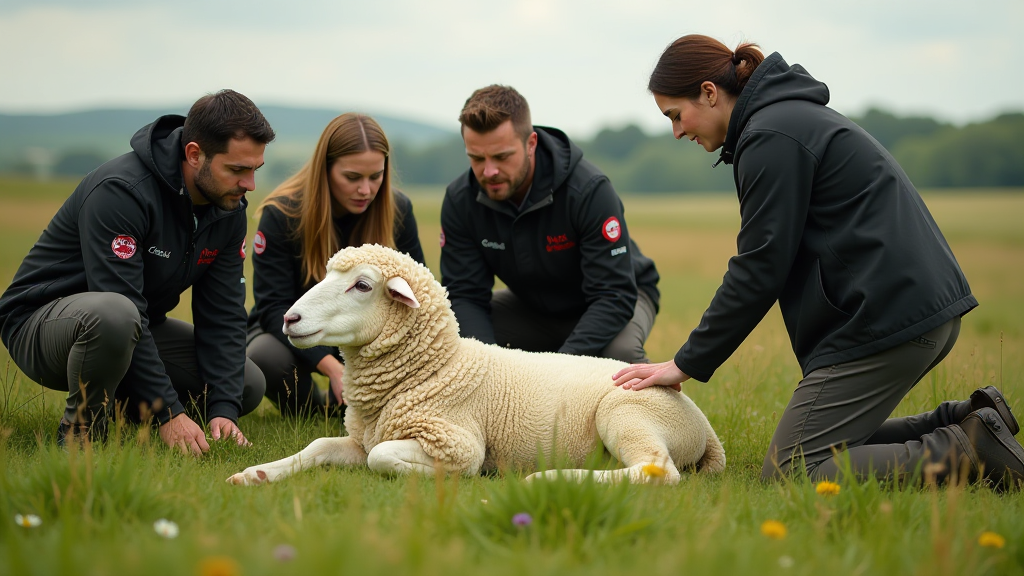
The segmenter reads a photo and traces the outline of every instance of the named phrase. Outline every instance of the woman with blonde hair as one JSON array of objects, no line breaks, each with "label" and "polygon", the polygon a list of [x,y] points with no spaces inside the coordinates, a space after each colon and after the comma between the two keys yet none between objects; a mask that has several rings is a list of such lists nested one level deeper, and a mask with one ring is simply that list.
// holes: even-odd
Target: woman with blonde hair
[{"label": "woman with blonde hair", "polygon": [[[293,346],[282,333],[283,316],[293,303],[326,275],[326,262],[335,252],[347,246],[375,243],[403,251],[421,263],[425,262],[410,199],[391,187],[390,147],[382,128],[371,117],[348,112],[332,120],[322,133],[310,162],[278,187],[257,208],[259,223],[253,246],[255,304],[249,316],[247,353],[268,379],[266,395],[285,415],[341,412],[343,366],[336,348],[326,347],[299,349]],[[325,394],[311,381],[313,371],[328,377],[331,389]]]}]

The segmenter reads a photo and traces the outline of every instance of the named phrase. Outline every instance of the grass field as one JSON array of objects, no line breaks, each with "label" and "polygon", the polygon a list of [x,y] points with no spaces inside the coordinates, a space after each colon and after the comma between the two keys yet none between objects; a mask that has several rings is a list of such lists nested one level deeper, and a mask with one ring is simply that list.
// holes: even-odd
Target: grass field
[{"label": "grass field", "polygon": [[[683,390],[705,411],[725,446],[730,464],[720,476],[685,476],[678,486],[523,485],[518,477],[442,478],[386,478],[362,469],[316,469],[269,486],[242,488],[226,485],[223,479],[249,465],[290,455],[317,437],[338,432],[338,420],[283,421],[267,402],[239,423],[254,445],[247,449],[218,444],[201,460],[173,454],[142,430],[124,429],[119,440],[88,451],[67,453],[54,448],[52,438],[64,397],[24,379],[0,352],[0,574],[605,574],[1024,574],[1024,498],[1019,494],[997,495],[984,488],[931,490],[842,481],[838,495],[820,496],[809,481],[763,484],[757,479],[771,433],[800,374],[776,308],[708,384],[688,383]],[[1002,389],[1016,413],[1024,416],[1024,190],[925,193],[925,199],[962,265],[981,306],[966,316],[957,348],[899,405],[897,416],[929,410],[942,400],[966,398],[974,388],[993,383]],[[625,197],[630,232],[661,272],[662,307],[647,352],[656,362],[670,358],[699,320],[734,252],[738,217],[735,197],[723,195]],[[75,182],[35,183],[0,179],[0,282],[6,287],[22,258]],[[440,190],[411,190],[428,264],[437,271]],[[152,523],[162,517],[176,522],[181,534],[172,540],[157,536]],[[14,524],[15,513],[40,515],[40,527],[26,528]],[[516,527],[510,518],[521,511],[532,515],[530,526]],[[989,530],[1006,539],[1002,548],[979,536]],[[772,536],[761,531],[769,519],[780,522]],[[191,314],[184,304],[173,314],[187,320]]]}]

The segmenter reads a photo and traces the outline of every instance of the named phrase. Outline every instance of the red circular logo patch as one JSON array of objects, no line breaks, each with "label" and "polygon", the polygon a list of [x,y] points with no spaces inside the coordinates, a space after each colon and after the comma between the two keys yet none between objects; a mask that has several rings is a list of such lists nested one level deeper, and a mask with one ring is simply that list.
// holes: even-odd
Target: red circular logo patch
[{"label": "red circular logo patch", "polygon": [[266,241],[265,237],[261,231],[258,231],[254,238],[254,252],[257,256],[263,253],[266,247]]},{"label": "red circular logo patch", "polygon": [[446,240],[444,232],[442,228],[439,238],[440,246],[442,248],[445,246]]},{"label": "red circular logo patch", "polygon": [[136,241],[132,236],[126,235],[118,235],[111,244],[112,250],[117,257],[121,259],[127,259],[132,257],[136,252]]},{"label": "red circular logo patch", "polygon": [[243,239],[239,252],[240,257],[244,260],[246,256],[246,254],[245,250],[246,244],[244,240]]},{"label": "red circular logo patch", "polygon": [[615,242],[621,237],[621,229],[619,221],[616,217],[612,216],[605,221],[602,227],[602,234],[609,242]]}]

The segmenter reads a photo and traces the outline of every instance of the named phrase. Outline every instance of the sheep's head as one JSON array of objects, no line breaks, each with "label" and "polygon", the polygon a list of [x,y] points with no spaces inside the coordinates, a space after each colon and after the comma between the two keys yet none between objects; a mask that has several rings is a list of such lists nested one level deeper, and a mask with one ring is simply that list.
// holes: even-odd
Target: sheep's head
[{"label": "sheep's head", "polygon": [[321,345],[350,347],[367,345],[379,336],[395,311],[394,307],[416,308],[420,306],[409,281],[424,271],[429,275],[429,271],[416,263],[409,257],[379,246],[364,246],[357,248],[347,248],[340,251],[328,262],[326,277],[298,300],[285,314],[283,331],[295,347],[306,348]]}]

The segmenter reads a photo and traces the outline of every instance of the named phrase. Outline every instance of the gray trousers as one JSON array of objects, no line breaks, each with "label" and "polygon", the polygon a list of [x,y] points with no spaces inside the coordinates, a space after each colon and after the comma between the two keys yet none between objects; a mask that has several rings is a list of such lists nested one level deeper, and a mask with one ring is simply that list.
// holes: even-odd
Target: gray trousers
[{"label": "gray trousers", "polygon": [[331,406],[331,412],[343,411],[344,406],[338,406],[331,392],[322,392],[312,380],[312,373],[318,372],[317,368],[303,361],[273,335],[255,329],[249,332],[246,353],[250,360],[256,364],[266,377],[266,397],[276,405],[283,415],[323,415],[327,406]]},{"label": "gray trousers", "polygon": [[[132,360],[133,352],[142,332],[140,315],[134,304],[124,295],[106,292],[88,292],[57,299],[33,313],[11,338],[9,353],[17,366],[32,380],[48,388],[68,392],[64,419],[70,423],[87,423],[113,409],[115,402],[124,407],[128,420],[140,421],[140,400],[129,382],[121,382]],[[206,385],[199,375],[193,326],[180,320],[168,319],[159,325],[151,325],[150,329],[166,372],[191,417],[205,420],[205,401]],[[262,373],[252,362],[246,361],[242,407],[243,416],[255,409],[263,397],[265,383]]]},{"label": "gray trousers", "polygon": [[[499,345],[527,351],[553,352],[561,348],[578,323],[579,318],[558,318],[543,314],[529,307],[509,290],[505,289],[493,292],[491,303],[491,313],[496,341]],[[644,345],[653,327],[657,311],[650,296],[639,290],[633,316],[629,322],[601,352],[599,357],[612,358],[631,363],[648,363]]]},{"label": "gray trousers", "polygon": [[802,462],[811,480],[834,479],[839,475],[841,464],[832,451],[844,451],[856,476],[886,478],[935,469],[931,464],[946,465],[945,472],[952,472],[959,444],[947,425],[960,423],[971,411],[971,401],[942,402],[934,411],[908,417],[888,418],[900,402],[921,379],[950,352],[959,334],[960,317],[898,347],[857,360],[816,370],[808,374],[798,385],[777,426],[762,468],[762,477],[766,479],[786,474]]}]

